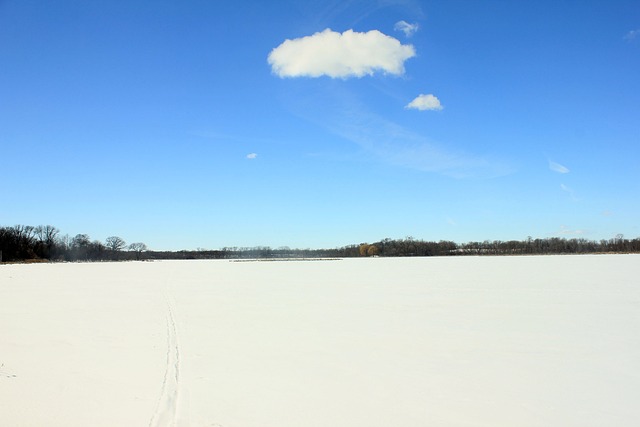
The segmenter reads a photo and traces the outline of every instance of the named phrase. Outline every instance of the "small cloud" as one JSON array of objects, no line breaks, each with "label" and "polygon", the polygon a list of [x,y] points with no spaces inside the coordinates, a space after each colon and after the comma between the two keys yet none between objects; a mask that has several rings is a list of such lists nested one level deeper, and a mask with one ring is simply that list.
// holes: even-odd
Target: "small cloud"
[{"label": "small cloud", "polygon": [[404,107],[407,109],[416,109],[421,111],[430,110],[442,110],[443,108],[438,98],[431,94],[423,95],[425,94],[421,94]]},{"label": "small cloud", "polygon": [[614,215],[615,214],[611,211],[607,210],[602,212],[602,216],[609,217]]},{"label": "small cloud", "polygon": [[248,159],[256,159],[258,155],[256,154],[258,153],[249,153],[251,154],[247,154],[246,157]]},{"label": "small cloud", "polygon": [[377,71],[401,76],[404,72],[404,62],[416,54],[413,45],[402,45],[400,41],[375,30],[364,32],[355,32],[351,29],[341,33],[327,29],[312,35],[295,39],[288,39],[272,50],[268,56],[268,62],[271,66],[273,73],[282,78],[289,77],[318,77],[325,76],[336,78],[362,77],[366,75],[372,75]]},{"label": "small cloud", "polygon": [[566,167],[558,163],[551,161],[549,161],[549,169],[555,172],[565,174],[570,172],[570,170]]},{"label": "small cloud", "polygon": [[457,224],[452,218],[448,217],[446,217],[446,221],[449,225],[454,226],[458,225]]},{"label": "small cloud", "polygon": [[406,37],[410,37],[419,29],[419,25],[417,23],[411,24],[403,20],[397,22],[394,27],[394,30],[398,31],[402,31],[405,35]]},{"label": "small cloud", "polygon": [[624,37],[624,39],[630,41],[635,40],[639,35],[640,37],[640,29],[636,29],[636,30],[629,31]]}]

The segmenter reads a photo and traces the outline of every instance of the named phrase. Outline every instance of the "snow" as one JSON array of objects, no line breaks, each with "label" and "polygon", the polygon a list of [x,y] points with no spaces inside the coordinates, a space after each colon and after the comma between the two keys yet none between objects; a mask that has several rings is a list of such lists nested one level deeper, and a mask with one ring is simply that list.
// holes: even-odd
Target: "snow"
[{"label": "snow", "polygon": [[184,261],[72,264],[0,265],[0,426],[170,426],[266,427],[511,426],[640,426],[640,262],[640,255],[586,255],[578,256],[409,258],[274,262]]}]

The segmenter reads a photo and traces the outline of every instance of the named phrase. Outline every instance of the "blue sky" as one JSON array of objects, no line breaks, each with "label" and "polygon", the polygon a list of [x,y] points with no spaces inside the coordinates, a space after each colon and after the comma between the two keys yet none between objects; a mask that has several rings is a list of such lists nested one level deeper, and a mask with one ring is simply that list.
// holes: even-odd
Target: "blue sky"
[{"label": "blue sky", "polygon": [[60,1],[0,0],[0,225],[51,224],[72,236],[82,232],[99,241],[116,234],[129,242],[143,241],[152,249],[186,249],[265,245],[320,248],[409,236],[421,239],[458,241],[524,239],[528,236],[607,239],[621,233],[630,238],[640,237],[640,10],[637,1],[256,1]]}]

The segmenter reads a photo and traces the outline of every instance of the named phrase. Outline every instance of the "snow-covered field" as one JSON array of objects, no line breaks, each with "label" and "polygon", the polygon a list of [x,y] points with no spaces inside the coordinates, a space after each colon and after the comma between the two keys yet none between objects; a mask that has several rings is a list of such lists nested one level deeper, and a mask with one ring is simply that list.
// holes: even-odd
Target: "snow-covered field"
[{"label": "snow-covered field", "polygon": [[184,261],[77,264],[0,265],[0,426],[170,426],[274,427],[577,426],[640,426],[640,255],[598,255],[594,256],[410,258],[274,262]]}]

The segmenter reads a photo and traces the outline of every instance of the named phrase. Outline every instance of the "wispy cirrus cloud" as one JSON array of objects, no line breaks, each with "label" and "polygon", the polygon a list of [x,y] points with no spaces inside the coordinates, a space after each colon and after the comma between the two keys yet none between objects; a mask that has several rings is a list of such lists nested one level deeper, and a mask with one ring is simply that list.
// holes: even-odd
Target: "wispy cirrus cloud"
[{"label": "wispy cirrus cloud", "polygon": [[438,98],[432,94],[420,94],[413,100],[409,104],[404,107],[407,109],[416,109],[421,111],[430,110],[442,110],[443,108]]},{"label": "wispy cirrus cloud", "polygon": [[331,126],[331,131],[350,141],[354,142],[375,158],[395,166],[427,172],[437,173],[456,178],[488,178],[506,175],[512,172],[512,167],[505,162],[487,155],[479,155],[448,148],[391,121],[369,112],[364,109],[356,110],[352,108],[348,113],[342,114],[340,119],[333,122]]},{"label": "wispy cirrus cloud", "polygon": [[551,161],[549,161],[549,169],[555,172],[563,174],[567,174],[571,171],[566,167],[558,163]]},{"label": "wispy cirrus cloud", "polygon": [[411,24],[403,20],[397,22],[394,26],[394,30],[403,32],[404,33],[406,37],[410,37],[419,29],[419,25],[416,23]]},{"label": "wispy cirrus cloud", "polygon": [[570,197],[572,201],[578,201],[579,199],[577,198],[573,189],[569,187],[564,184],[560,184],[560,186],[561,190],[569,194]]},{"label": "wispy cirrus cloud", "polygon": [[252,160],[257,158],[258,156],[258,154],[256,153],[250,153],[246,155],[246,158]]},{"label": "wispy cirrus cloud", "polygon": [[399,40],[375,30],[364,32],[357,32],[350,30],[340,33],[327,29],[314,35],[293,39],[288,39],[270,52],[267,59],[273,73],[282,78],[289,77],[318,77],[325,76],[344,79],[352,77],[361,77],[380,72],[401,76],[404,72],[404,62],[416,54],[413,45],[403,45]]}]

